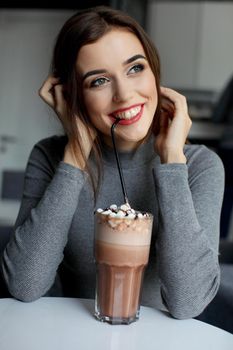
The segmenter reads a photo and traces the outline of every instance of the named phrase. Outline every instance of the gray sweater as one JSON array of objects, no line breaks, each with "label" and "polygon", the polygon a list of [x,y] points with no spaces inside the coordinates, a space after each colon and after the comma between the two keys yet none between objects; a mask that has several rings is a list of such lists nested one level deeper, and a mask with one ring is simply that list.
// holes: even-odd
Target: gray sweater
[{"label": "gray sweater", "polygon": [[[221,160],[215,153],[204,146],[194,145],[185,145],[184,151],[187,159],[187,164],[161,164],[159,156],[154,152],[154,139],[152,136],[147,143],[140,146],[136,152],[119,153],[121,161],[130,203],[134,209],[151,212],[155,216],[149,262],[145,275],[142,296],[142,304],[169,311],[172,316],[178,318],[187,318],[194,317],[201,313],[215,295],[219,287],[220,275],[218,260],[219,225],[224,185],[224,172]],[[119,205],[124,202],[113,149],[107,147],[103,148],[103,177],[95,206],[91,187],[86,173],[62,161],[67,138],[63,136],[55,136],[41,141],[33,148],[27,165],[23,197],[13,236],[5,250],[1,264],[5,279],[10,293],[16,298],[23,301],[32,301],[44,295],[61,295],[85,298],[94,298],[95,286],[95,266],[93,256],[93,213],[98,206],[103,208],[115,203]]]}]

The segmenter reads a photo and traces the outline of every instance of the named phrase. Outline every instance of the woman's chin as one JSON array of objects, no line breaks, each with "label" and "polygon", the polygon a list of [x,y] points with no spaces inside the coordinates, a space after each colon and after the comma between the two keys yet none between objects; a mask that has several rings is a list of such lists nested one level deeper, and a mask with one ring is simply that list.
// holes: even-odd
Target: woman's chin
[{"label": "woman's chin", "polygon": [[120,139],[120,137],[117,141],[117,146],[119,150],[133,150],[137,148],[140,144],[144,142],[147,137],[148,134],[144,134],[140,137],[134,138]]},{"label": "woman's chin", "polygon": [[[141,130],[129,131],[122,133],[117,133],[117,129],[116,132],[115,137],[116,141],[116,145],[119,150],[132,150],[136,148],[147,138],[150,133],[150,130]],[[102,139],[103,139],[106,144],[112,146],[112,140],[111,135],[101,134],[100,134]]]},{"label": "woman's chin", "polygon": [[122,135],[122,137],[119,137],[119,141],[121,138],[122,142],[124,140],[126,142],[135,143],[139,143],[143,141],[148,135],[149,131],[147,130],[143,132],[133,133],[129,133],[125,135]]}]

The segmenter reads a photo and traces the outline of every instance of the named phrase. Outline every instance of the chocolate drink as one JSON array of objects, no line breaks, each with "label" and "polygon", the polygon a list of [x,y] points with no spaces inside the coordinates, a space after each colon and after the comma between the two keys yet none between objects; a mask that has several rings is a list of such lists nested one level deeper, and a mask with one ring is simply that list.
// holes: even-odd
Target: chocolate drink
[{"label": "chocolate drink", "polygon": [[116,324],[128,324],[139,318],[140,297],[144,271],[148,261],[153,218],[150,214],[128,213],[123,215],[121,210],[114,214],[110,211],[97,212],[95,216],[95,257],[97,268],[96,308],[95,316],[100,320]]}]

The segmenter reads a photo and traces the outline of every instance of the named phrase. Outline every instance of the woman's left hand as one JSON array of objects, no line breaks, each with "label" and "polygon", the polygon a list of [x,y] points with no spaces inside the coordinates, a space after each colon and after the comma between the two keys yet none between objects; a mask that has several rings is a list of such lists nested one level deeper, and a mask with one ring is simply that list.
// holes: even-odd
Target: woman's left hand
[{"label": "woman's left hand", "polygon": [[160,157],[162,163],[186,163],[186,158],[183,151],[184,145],[188,135],[192,123],[190,118],[188,114],[188,109],[186,99],[185,97],[172,89],[163,87],[161,87],[162,102],[161,106],[160,127],[160,131],[156,138],[156,142],[155,147]]}]

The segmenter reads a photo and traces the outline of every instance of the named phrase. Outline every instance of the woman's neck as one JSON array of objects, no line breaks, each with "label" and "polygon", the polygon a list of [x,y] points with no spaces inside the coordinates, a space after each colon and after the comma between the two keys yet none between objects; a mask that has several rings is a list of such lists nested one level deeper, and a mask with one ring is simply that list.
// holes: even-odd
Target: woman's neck
[{"label": "woman's neck", "polygon": [[[122,140],[120,140],[120,141],[116,139],[116,146],[118,151],[122,153],[127,152],[133,152],[137,150],[138,148],[138,147],[147,142],[151,135],[151,133],[147,133],[149,134],[142,140],[136,142],[127,140],[126,141]],[[101,135],[100,138],[102,141],[103,145],[107,145],[108,147],[113,149],[113,146],[112,139],[103,135]]]}]

